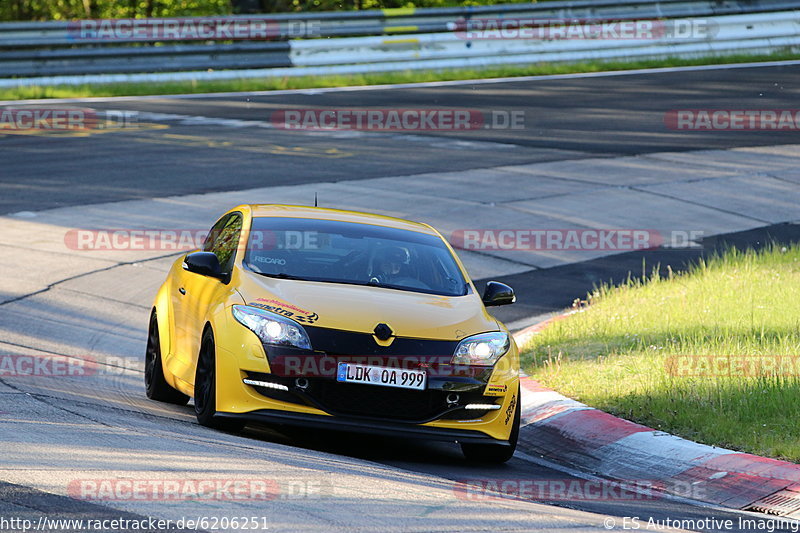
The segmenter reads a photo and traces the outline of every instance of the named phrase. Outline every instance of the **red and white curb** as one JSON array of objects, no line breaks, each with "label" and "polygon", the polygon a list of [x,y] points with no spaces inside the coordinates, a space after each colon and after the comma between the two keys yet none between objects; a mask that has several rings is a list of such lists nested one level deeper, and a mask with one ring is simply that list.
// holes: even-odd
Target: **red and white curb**
[{"label": "red and white curb", "polygon": [[[529,453],[534,453],[546,460],[612,480],[623,482],[647,480],[678,496],[734,509],[769,508],[770,502],[759,502],[769,496],[800,500],[800,465],[697,443],[619,418],[566,397],[527,377],[522,377],[521,412],[523,429],[520,434],[520,446]],[[522,331],[516,337],[518,344],[534,335],[553,321],[565,318],[561,315]]]}]

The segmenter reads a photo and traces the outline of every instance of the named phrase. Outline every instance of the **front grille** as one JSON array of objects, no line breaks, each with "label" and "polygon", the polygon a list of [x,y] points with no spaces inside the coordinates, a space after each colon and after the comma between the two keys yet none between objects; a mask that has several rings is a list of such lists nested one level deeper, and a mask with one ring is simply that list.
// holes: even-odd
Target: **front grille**
[{"label": "front grille", "polygon": [[437,398],[436,391],[423,391],[393,388],[329,381],[317,381],[308,389],[308,394],[323,406],[340,413],[361,416],[371,416],[404,420],[419,420],[431,418],[446,409],[444,398]]},{"label": "front grille", "polygon": [[451,357],[460,342],[456,340],[451,341],[398,337],[388,346],[378,345],[374,340],[372,332],[364,333],[342,330],[331,329],[314,326],[304,326],[315,351],[330,355],[367,356],[373,355],[384,356],[444,356]]},{"label": "front grille", "polygon": [[[484,415],[486,411],[472,411],[460,410],[445,414],[453,406],[448,406],[446,399],[448,392],[437,390],[413,390],[321,380],[315,380],[306,391],[309,397],[326,410],[335,414],[371,417],[408,421],[425,421],[438,418],[459,419],[467,419],[478,418]],[[477,402],[488,403],[481,394],[469,394],[461,393],[459,404]]]}]

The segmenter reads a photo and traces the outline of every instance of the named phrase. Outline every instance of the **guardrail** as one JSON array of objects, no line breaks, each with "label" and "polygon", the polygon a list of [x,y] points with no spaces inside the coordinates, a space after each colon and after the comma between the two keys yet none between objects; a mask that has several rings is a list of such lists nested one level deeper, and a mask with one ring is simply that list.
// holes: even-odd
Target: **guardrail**
[{"label": "guardrail", "polygon": [[[53,22],[0,24],[0,79],[0,86],[127,81],[149,81],[381,71],[430,68],[434,69],[590,59],[635,59],[657,56],[689,56],[771,51],[800,46],[800,19],[796,0],[653,0],[582,0],[454,8],[408,9],[170,19],[144,19],[112,22],[115,29],[136,23],[142,31],[135,35],[131,32],[103,33],[100,21]],[[482,20],[539,22],[580,21],[577,26],[599,20],[700,20],[715,30],[713,34],[680,36],[668,32],[646,39],[573,39],[566,36],[476,38],[465,29]],[[250,29],[245,34],[217,31],[179,42],[162,31],[166,21],[178,26],[223,28],[238,25]],[[252,32],[257,24],[261,33]]]},{"label": "guardrail", "polygon": [[430,61],[456,60],[452,65],[479,66],[503,63],[510,64],[601,59],[639,58],[682,55],[695,52],[710,55],[733,52],[760,52],[776,48],[800,45],[800,11],[704,18],[704,23],[714,35],[709,37],[665,35],[661,37],[620,39],[552,39],[498,38],[470,39],[467,32],[425,34],[407,38],[370,37],[326,40],[293,41],[290,52],[291,63],[295,66],[321,66],[351,63],[370,64],[386,62],[397,62],[423,64]]}]

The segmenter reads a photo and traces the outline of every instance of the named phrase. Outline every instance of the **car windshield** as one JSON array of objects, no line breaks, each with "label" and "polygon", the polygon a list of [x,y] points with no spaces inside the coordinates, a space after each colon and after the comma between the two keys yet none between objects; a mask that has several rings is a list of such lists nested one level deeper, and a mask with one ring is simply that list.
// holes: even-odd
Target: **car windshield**
[{"label": "car windshield", "polygon": [[396,289],[450,296],[466,295],[467,284],[450,250],[438,236],[406,230],[357,223],[327,220],[276,217],[254,217],[244,261],[247,268],[262,275],[279,278],[363,285],[372,285]]}]

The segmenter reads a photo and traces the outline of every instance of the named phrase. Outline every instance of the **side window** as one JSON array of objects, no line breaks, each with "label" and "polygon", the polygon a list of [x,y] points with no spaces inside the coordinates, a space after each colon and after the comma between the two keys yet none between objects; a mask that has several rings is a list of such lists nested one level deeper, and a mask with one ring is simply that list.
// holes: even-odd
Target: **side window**
[{"label": "side window", "polygon": [[216,222],[207,235],[203,244],[202,250],[207,252],[212,250],[215,242],[219,236],[222,230],[228,222],[232,215],[226,215]]},{"label": "side window", "polygon": [[224,272],[230,272],[232,268],[239,242],[240,235],[242,227],[242,217],[238,214],[232,214],[221,228],[207,251],[213,252],[217,257]]}]

